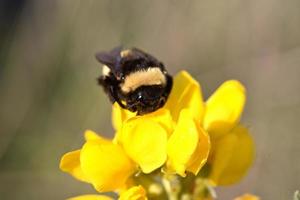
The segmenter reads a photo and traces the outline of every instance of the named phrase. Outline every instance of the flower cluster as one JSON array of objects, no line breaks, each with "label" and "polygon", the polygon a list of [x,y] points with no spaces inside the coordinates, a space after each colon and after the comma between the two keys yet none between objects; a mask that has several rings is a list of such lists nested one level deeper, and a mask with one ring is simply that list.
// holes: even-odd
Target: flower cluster
[{"label": "flower cluster", "polygon": [[[119,199],[136,200],[147,199],[146,191],[153,192],[153,186],[161,184],[166,186],[164,191],[169,197],[172,190],[175,195],[183,194],[183,188],[171,189],[163,181],[157,180],[157,176],[170,181],[174,177],[183,184],[191,184],[182,180],[190,177],[194,180],[198,177],[205,179],[208,184],[212,186],[233,184],[241,179],[251,165],[254,155],[254,145],[247,129],[239,123],[245,102],[245,89],[238,81],[232,80],[223,83],[208,100],[204,103],[200,85],[187,72],[183,71],[175,75],[172,91],[164,107],[152,113],[140,116],[121,108],[117,103],[113,105],[112,121],[116,132],[115,137],[111,140],[103,138],[92,131],[86,131],[85,136],[86,141],[82,148],[68,153],[63,156],[60,165],[61,169],[82,181],[92,184],[98,192],[106,192],[115,191],[119,193]],[[106,196],[84,196],[80,199],[111,199]],[[147,184],[145,180],[141,181],[138,177],[146,177],[149,176],[154,177],[151,181],[156,184]],[[158,187],[155,191],[159,194],[163,193]],[[194,189],[186,194],[195,193]],[[173,182],[169,186],[174,186]]]}]

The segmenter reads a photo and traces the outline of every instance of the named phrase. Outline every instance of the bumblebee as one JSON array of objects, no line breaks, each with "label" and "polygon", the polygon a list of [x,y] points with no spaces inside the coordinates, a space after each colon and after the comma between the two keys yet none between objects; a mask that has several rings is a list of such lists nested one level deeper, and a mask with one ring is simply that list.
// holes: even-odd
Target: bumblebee
[{"label": "bumblebee", "polygon": [[112,103],[117,102],[122,108],[130,110],[132,112],[137,112],[138,115],[143,115],[154,111],[162,107],[166,102],[172,87],[172,77],[167,72],[162,62],[158,61],[155,57],[139,49],[135,48],[127,49],[123,50],[122,47],[117,47],[109,52],[101,52],[96,54],[96,59],[103,64],[102,74],[97,80],[107,94]]}]

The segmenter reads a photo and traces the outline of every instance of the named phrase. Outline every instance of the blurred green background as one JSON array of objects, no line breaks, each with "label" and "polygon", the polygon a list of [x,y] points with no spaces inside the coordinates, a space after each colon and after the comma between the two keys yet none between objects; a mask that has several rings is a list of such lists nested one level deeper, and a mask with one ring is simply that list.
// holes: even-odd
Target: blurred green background
[{"label": "blurred green background", "polygon": [[294,191],[300,188],[300,16],[300,0],[253,0],[249,1],[233,0],[222,1],[212,0],[190,0],[186,1],[166,0],[145,1],[75,0],[42,0],[1,0],[0,7],[0,200],[25,199],[62,199],[76,195],[95,192],[91,186],[77,181],[70,176],[61,172],[58,168],[60,158],[63,153],[80,147],[83,142],[82,133],[87,129],[91,129],[109,137],[113,135],[110,118],[111,107],[108,99],[98,85],[96,79],[102,71],[100,65],[94,58],[95,51],[108,50],[117,45],[134,46],[141,48],[151,53],[164,62],[168,70],[173,74],[182,69],[187,69],[201,84],[206,99],[226,79],[237,79],[243,82],[248,90],[247,104],[242,121],[250,128],[257,147],[257,157],[255,163],[247,177],[237,185],[218,189],[219,199],[226,200],[246,192],[254,193],[266,200],[290,200]]}]

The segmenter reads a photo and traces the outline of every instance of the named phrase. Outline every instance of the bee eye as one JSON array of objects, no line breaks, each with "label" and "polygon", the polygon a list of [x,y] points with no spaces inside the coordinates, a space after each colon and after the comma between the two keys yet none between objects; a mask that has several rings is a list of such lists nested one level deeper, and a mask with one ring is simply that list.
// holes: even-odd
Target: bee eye
[{"label": "bee eye", "polygon": [[137,100],[142,100],[143,98],[142,94],[140,93],[138,93],[137,98]]}]

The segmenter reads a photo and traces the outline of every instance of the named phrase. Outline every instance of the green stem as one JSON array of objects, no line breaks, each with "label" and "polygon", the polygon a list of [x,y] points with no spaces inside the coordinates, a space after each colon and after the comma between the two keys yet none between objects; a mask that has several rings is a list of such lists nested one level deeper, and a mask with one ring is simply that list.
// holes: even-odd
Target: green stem
[{"label": "green stem", "polygon": [[214,199],[216,198],[216,194],[214,190],[208,183],[205,179],[199,178],[198,177],[195,181],[195,188],[193,192],[193,199]]},{"label": "green stem", "polygon": [[167,175],[162,178],[162,184],[164,187],[168,196],[168,199],[171,200],[178,200],[178,196],[180,189],[180,184],[176,181],[178,181],[175,176],[169,175]]}]

